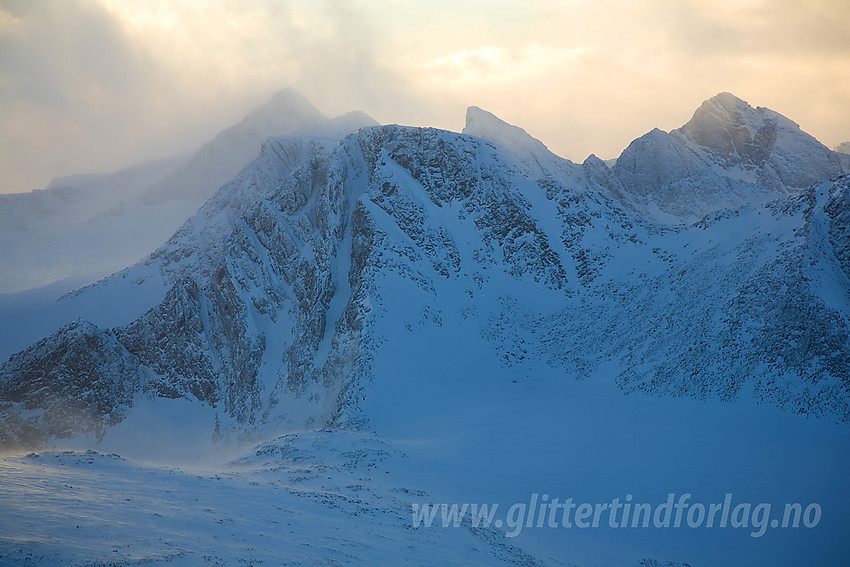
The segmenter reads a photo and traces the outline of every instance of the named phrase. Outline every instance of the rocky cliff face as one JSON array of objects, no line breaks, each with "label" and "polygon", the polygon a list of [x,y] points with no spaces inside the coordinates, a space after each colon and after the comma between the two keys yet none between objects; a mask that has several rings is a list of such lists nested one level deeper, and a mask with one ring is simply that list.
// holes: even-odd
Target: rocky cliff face
[{"label": "rocky cliff face", "polygon": [[[675,136],[655,130],[630,146],[613,169],[591,157],[582,166],[554,160],[522,135],[507,149],[483,138],[431,129],[388,126],[365,128],[340,143],[319,139],[269,139],[255,162],[221,190],[143,265],[159,272],[169,289],[160,302],[131,323],[109,330],[79,320],[12,358],[0,368],[0,444],[27,448],[54,438],[87,432],[98,436],[130,413],[138,399],[182,398],[210,408],[222,436],[261,436],[285,431],[362,423],[357,401],[368,395],[372,362],[395,349],[397,330],[419,325],[436,329],[456,316],[475,322],[501,364],[511,366],[531,357],[563,370],[565,379],[584,376],[601,364],[614,365],[613,379],[624,389],[712,399],[732,399],[751,386],[755,396],[793,411],[845,421],[850,418],[848,317],[850,313],[848,178],[824,182],[765,206],[761,194],[750,205],[713,214],[692,226],[658,224],[635,211],[652,203],[675,212],[686,186],[773,191],[757,184],[735,185]],[[735,156],[753,156],[734,141]],[[674,196],[658,201],[659,188]],[[708,133],[700,141],[716,145]]]}]

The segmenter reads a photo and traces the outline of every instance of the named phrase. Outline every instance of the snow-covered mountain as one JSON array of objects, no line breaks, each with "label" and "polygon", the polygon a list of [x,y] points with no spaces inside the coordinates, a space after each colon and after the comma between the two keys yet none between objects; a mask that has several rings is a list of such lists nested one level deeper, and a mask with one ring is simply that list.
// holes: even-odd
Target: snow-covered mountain
[{"label": "snow-covered mountain", "polygon": [[[211,447],[243,448],[243,457],[229,464],[263,471],[238,477],[250,482],[287,470],[290,490],[318,498],[375,502],[365,522],[394,549],[441,549],[442,535],[424,544],[394,520],[411,499],[442,496],[518,501],[541,486],[578,487],[590,494],[690,491],[709,497],[739,488],[751,498],[850,500],[843,481],[850,403],[850,178],[840,174],[846,163],[781,117],[723,94],[705,103],[688,125],[670,134],[655,130],[632,143],[611,168],[593,155],[580,166],[556,157],[530,135],[477,108],[469,109],[465,133],[393,125],[364,127],[341,140],[325,131],[267,139],[258,158],[222,188],[162,246],[145,260],[66,298],[83,315],[0,365],[0,445],[25,451],[60,441],[132,454],[171,444],[184,453]],[[807,557],[819,549],[836,566],[849,550],[837,543],[840,523],[824,503],[824,530],[785,537],[769,551],[723,533],[723,546],[709,532],[676,551],[668,536],[653,544],[606,533],[587,540],[558,531],[529,537],[521,548],[505,544],[499,532],[467,526],[457,557],[465,564],[479,547],[515,564],[638,564],[644,549],[659,550],[672,560],[711,557],[711,549],[735,550],[724,564]],[[337,541],[321,560],[340,560]],[[557,560],[566,537],[574,556]],[[767,469],[769,481],[751,471]],[[197,489],[188,476],[180,486]]]},{"label": "snow-covered mountain", "polygon": [[840,153],[846,154],[850,154],[850,141],[846,142],[843,142],[834,148],[834,151]]},{"label": "snow-covered mountain", "polygon": [[[757,397],[796,411],[847,422],[850,348],[846,330],[850,292],[845,245],[848,178],[825,181],[782,201],[721,212],[690,227],[668,227],[650,222],[589,187],[571,187],[565,176],[584,169],[558,159],[514,130],[507,150],[478,138],[435,130],[389,126],[363,129],[340,144],[303,137],[273,139],[264,144],[260,158],[223,189],[146,261],[116,277],[143,280],[137,273],[156,271],[169,291],[142,316],[111,330],[79,320],[10,359],[1,369],[5,444],[27,446],[81,432],[104,435],[106,428],[130,413],[135,396],[193,399],[209,405],[217,421],[243,434],[263,436],[270,432],[333,425],[351,414],[350,393],[366,388],[365,378],[383,332],[394,326],[434,325],[463,314],[475,320],[497,356],[510,366],[528,357],[544,360],[577,378],[606,362],[617,362],[616,381],[624,388],[708,398],[734,399],[744,387],[755,387]],[[633,165],[664,167],[670,180],[688,178],[703,162],[670,135],[655,131],[642,138],[682,151],[678,169],[669,160],[636,162],[638,141],[618,161],[614,172],[623,178]],[[404,307],[384,305],[383,295],[402,288],[409,297]],[[479,128],[504,138],[504,129]],[[98,294],[108,281],[83,293]],[[485,114],[472,109],[473,124]]]},{"label": "snow-covered mountain", "polygon": [[656,129],[633,141],[610,167],[594,156],[590,156],[581,167],[553,154],[540,142],[518,127],[507,124],[491,114],[476,107],[469,108],[464,133],[492,141],[527,166],[531,175],[540,178],[555,178],[574,188],[590,187],[644,217],[669,224],[692,223],[717,210],[770,201],[780,196],[801,191],[822,179],[830,179],[850,171],[850,159],[828,148],[801,130],[797,124],[775,112],[761,107],[753,108],[730,93],[721,93],[703,103],[686,125],[669,133]]},{"label": "snow-covered mountain", "polygon": [[847,172],[848,160],[832,151],[799,128],[797,124],[772,110],[761,107],[753,108],[730,93],[722,93],[703,103],[688,123],[673,133],[702,155],[724,167],[740,173],[742,177],[779,192],[806,188],[821,179],[834,177]]}]

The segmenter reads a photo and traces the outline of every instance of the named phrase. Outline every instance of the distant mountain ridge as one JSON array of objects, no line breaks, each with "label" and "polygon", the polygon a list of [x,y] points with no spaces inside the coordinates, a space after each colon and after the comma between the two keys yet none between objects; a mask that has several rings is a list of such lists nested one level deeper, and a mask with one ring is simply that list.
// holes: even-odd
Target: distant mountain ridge
[{"label": "distant mountain ridge", "polygon": [[558,177],[579,187],[589,184],[644,217],[670,224],[694,222],[716,210],[769,201],[783,195],[800,192],[821,179],[828,179],[850,172],[850,159],[828,148],[801,130],[797,124],[774,111],[761,107],[755,108],[730,93],[721,93],[703,103],[685,125],[668,133],[656,128],[633,141],[609,167],[595,156],[590,156],[581,167],[550,152],[542,143],[525,132],[476,107],[469,108],[464,133],[485,138],[501,146],[531,169],[533,175],[541,177]]}]

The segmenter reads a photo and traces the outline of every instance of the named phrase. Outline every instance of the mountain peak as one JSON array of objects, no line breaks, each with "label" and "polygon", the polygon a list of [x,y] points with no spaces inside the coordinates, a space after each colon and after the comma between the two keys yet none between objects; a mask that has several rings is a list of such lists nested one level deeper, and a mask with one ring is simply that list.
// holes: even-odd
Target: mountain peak
[{"label": "mountain peak", "polygon": [[689,142],[706,150],[728,166],[742,165],[760,167],[769,159],[777,139],[779,130],[799,133],[799,127],[789,119],[767,108],[754,108],[745,101],[727,92],[723,92],[702,103],[693,116],[683,127],[671,133],[682,136]]},{"label": "mountain peak", "polygon": [[552,175],[569,167],[572,163],[554,154],[539,140],[530,135],[526,130],[508,123],[491,113],[476,106],[470,106],[467,110],[465,127],[461,133],[486,139],[501,147],[528,167],[536,177],[544,177]]},{"label": "mountain peak", "polygon": [[731,93],[723,91],[712,97],[703,103],[703,105],[708,104],[718,108],[722,108],[728,111],[742,111],[749,108],[752,108],[747,102]]},{"label": "mountain peak", "polygon": [[503,125],[507,125],[509,124],[499,118],[494,114],[479,107],[472,105],[467,108],[465,125],[467,129],[481,123],[494,122]]},{"label": "mountain peak", "polygon": [[728,92],[722,92],[709,99],[704,101],[694,113],[690,121],[680,129],[684,134],[698,143],[710,147],[718,133],[718,129],[738,128],[743,127],[749,130],[759,122],[759,110],[766,111],[767,109],[755,109],[745,101]]},{"label": "mountain peak", "polygon": [[492,113],[475,106],[470,106],[467,110],[465,127],[462,133],[493,140],[488,136],[495,135],[507,139],[539,147],[546,151],[549,151],[544,144],[529,134],[526,130],[504,121]]},{"label": "mountain peak", "polygon": [[280,120],[280,117],[286,117],[290,120],[294,117],[300,117],[304,122],[318,124],[328,119],[308,100],[294,89],[289,87],[275,92],[267,102],[247,115],[243,121],[243,124],[263,123]]},{"label": "mountain peak", "polygon": [[702,103],[688,123],[671,134],[708,160],[724,168],[735,168],[752,181],[780,194],[804,188],[821,179],[834,177],[846,171],[850,164],[835,154],[813,137],[800,129],[798,124],[779,113],[764,107],[753,108],[745,101],[727,92],[723,92]]},{"label": "mountain peak", "polygon": [[[537,146],[546,149],[544,144],[531,136],[522,128],[509,124],[492,113],[475,106],[471,106],[467,108],[465,127],[462,133],[484,138],[494,142],[511,140]],[[497,136],[500,140],[492,139]]]}]

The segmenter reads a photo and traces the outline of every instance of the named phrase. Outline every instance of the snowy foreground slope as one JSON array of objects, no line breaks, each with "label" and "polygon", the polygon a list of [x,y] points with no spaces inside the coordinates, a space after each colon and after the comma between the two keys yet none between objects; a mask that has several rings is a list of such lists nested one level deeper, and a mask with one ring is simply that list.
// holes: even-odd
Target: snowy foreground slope
[{"label": "snowy foreground slope", "polygon": [[[627,149],[611,169],[593,156],[580,166],[559,158],[530,136],[479,109],[469,109],[466,134],[396,126],[368,127],[340,142],[332,136],[287,136],[267,140],[258,159],[222,189],[163,246],[142,262],[65,299],[85,316],[11,357],[0,369],[0,440],[6,449],[25,451],[53,446],[118,453],[132,461],[92,453],[49,453],[0,461],[5,512],[0,523],[0,555],[15,562],[49,558],[62,565],[163,561],[186,565],[266,561],[287,564],[391,564],[654,565],[845,564],[850,557],[843,520],[850,498],[843,473],[850,462],[850,339],[850,183],[845,162],[783,118],[723,94],[707,102],[681,131],[648,134],[648,147]],[[756,523],[723,528],[551,528],[530,516],[524,530],[511,529],[511,504],[571,497],[587,503],[621,500],[661,504],[672,493],[700,502],[772,503],[776,519],[787,502],[823,511],[811,527],[759,529]],[[418,526],[411,510],[433,503],[499,504],[495,525]],[[712,211],[693,224],[682,223],[708,207]]]}]

